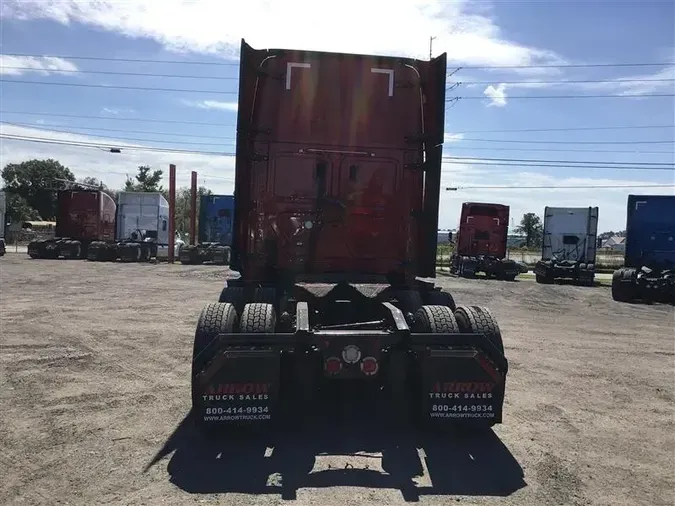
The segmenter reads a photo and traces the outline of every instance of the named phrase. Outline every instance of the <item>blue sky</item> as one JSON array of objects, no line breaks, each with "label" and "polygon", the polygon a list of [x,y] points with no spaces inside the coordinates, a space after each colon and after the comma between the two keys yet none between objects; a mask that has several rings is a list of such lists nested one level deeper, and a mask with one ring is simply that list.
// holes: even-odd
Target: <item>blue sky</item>
[{"label": "blue sky", "polygon": [[[242,36],[255,47],[280,47],[427,57],[432,34],[434,55],[447,51],[451,69],[462,67],[447,80],[462,83],[448,95],[483,99],[461,99],[447,111],[445,155],[462,157],[674,163],[674,128],[543,131],[584,127],[674,125],[674,97],[615,97],[624,94],[675,93],[675,66],[484,69],[475,66],[522,66],[675,61],[675,5],[667,1],[502,1],[488,2],[410,1],[400,7],[381,1],[332,4],[290,0],[282,3],[254,0],[233,8],[223,1],[184,2],[5,1],[0,5],[0,44],[2,83],[0,109],[22,114],[1,113],[2,134],[102,143],[109,145],[131,144],[202,151],[232,152],[236,117],[237,68],[235,59]],[[34,157],[56,157],[81,177],[92,175],[117,188],[139,163],[165,168],[172,162],[178,165],[179,185],[188,185],[191,170],[198,170],[200,181],[220,193],[232,192],[232,159],[226,157],[134,151],[111,154],[98,149],[1,139],[1,165]],[[462,201],[489,201],[509,204],[516,223],[524,212],[543,213],[544,206],[600,206],[600,229],[623,229],[627,189],[468,189],[443,193],[440,228],[455,228]],[[455,163],[444,166],[445,186],[537,186],[675,183],[675,173],[668,171],[504,167]],[[174,88],[199,91],[145,91],[13,83],[18,80],[95,85]],[[219,65],[119,62],[76,59],[67,56],[211,62]],[[613,98],[535,99],[543,95],[609,95]],[[96,74],[91,71],[195,76],[188,78]],[[633,193],[674,193],[672,188],[634,189]],[[59,59],[14,57],[12,53],[64,56]],[[93,116],[97,119],[61,117],[57,115]]]}]

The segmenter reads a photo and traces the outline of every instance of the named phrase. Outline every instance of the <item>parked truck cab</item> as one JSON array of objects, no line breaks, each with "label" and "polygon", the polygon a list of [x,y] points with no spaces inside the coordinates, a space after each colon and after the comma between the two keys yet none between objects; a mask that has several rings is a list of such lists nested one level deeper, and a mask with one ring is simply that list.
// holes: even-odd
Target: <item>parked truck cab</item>
[{"label": "parked truck cab", "polygon": [[[299,423],[325,395],[325,384],[358,383],[366,391],[379,392],[392,401],[394,423],[415,411],[425,424],[463,424],[489,426],[501,422],[507,364],[498,324],[487,307],[457,305],[451,294],[418,277],[435,277],[438,213],[445,106],[446,54],[427,62],[405,58],[281,49],[256,50],[241,41],[235,184],[235,201],[232,269],[241,272],[239,279],[228,280],[217,301],[205,306],[198,320],[193,347],[192,388],[193,411],[200,426],[275,423],[286,411]],[[281,408],[288,402],[299,405],[290,411]]]},{"label": "parked truck cab", "polygon": [[455,240],[455,248],[451,257],[451,272],[464,277],[473,277],[477,272],[482,272],[488,277],[513,281],[521,271],[519,264],[512,260],[506,258],[509,214],[509,206],[491,203],[463,202],[459,225]]},{"label": "parked truck cab", "polygon": [[612,296],[615,301],[624,302],[640,301],[647,302],[659,302],[675,304],[675,195],[629,195],[627,202],[627,213],[624,266],[614,272],[612,282]]}]

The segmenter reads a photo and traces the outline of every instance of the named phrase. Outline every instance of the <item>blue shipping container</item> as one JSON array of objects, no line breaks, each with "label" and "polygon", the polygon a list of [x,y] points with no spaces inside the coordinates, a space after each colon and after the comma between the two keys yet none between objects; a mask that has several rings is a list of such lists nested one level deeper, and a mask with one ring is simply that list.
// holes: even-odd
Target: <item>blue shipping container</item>
[{"label": "blue shipping container", "polygon": [[625,267],[637,267],[644,266],[662,269],[675,264],[675,195],[628,195],[625,253]]},{"label": "blue shipping container", "polygon": [[199,243],[203,243],[210,242],[228,246],[232,245],[232,232],[234,208],[234,196],[230,195],[203,195],[200,200],[200,206],[198,232],[198,239]]}]

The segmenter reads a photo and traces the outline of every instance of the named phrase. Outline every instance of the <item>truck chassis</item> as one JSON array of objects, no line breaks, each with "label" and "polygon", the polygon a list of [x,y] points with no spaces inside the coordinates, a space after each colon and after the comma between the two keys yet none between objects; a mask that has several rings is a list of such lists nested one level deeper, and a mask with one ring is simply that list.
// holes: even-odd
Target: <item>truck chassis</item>
[{"label": "truck chassis", "polygon": [[55,238],[31,241],[27,247],[27,254],[33,259],[81,259],[86,258],[91,242],[86,240],[83,241],[67,237],[57,237]]},{"label": "truck chassis", "polygon": [[229,246],[224,246],[218,243],[202,243],[195,245],[185,245],[180,249],[179,258],[181,264],[188,265],[198,265],[207,262],[219,265],[229,265],[231,251]]},{"label": "truck chassis", "polygon": [[488,308],[476,306],[456,306],[450,294],[423,282],[413,289],[398,288],[385,284],[353,284],[340,281],[336,283],[298,282],[284,289],[253,284],[226,286],[220,295],[219,302],[207,304],[201,312],[195,333],[192,368],[192,401],[195,420],[200,428],[270,424],[283,418],[283,406],[289,398],[300,399],[305,413],[310,405],[321,400],[321,393],[329,381],[362,382],[365,390],[370,385],[390,400],[399,417],[433,425],[463,425],[486,427],[502,422],[502,410],[508,365],[498,324]]},{"label": "truck chassis", "polygon": [[625,302],[642,301],[646,303],[657,302],[675,304],[675,269],[656,270],[643,266],[639,268],[629,267],[620,268],[613,273],[612,284],[612,297],[614,301]]},{"label": "truck chassis", "polygon": [[513,281],[521,273],[521,269],[518,263],[512,260],[483,255],[475,256],[466,256],[455,255],[451,256],[450,272],[466,278],[473,278],[477,272],[483,272],[486,277],[502,280]]},{"label": "truck chassis", "polygon": [[568,279],[573,281],[576,285],[587,286],[594,286],[595,266],[593,263],[587,263],[570,260],[539,260],[535,265],[534,269],[536,282],[542,284],[550,284],[554,283],[556,279]]}]

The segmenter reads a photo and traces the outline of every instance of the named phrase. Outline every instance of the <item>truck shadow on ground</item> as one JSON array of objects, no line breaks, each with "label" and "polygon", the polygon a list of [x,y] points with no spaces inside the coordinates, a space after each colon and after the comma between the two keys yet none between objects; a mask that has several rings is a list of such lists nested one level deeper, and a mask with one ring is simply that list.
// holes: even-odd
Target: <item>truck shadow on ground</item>
[{"label": "truck shadow on ground", "polygon": [[301,427],[280,427],[273,432],[248,435],[219,433],[207,438],[195,430],[192,413],[188,413],[148,465],[146,470],[173,452],[167,470],[171,482],[188,493],[219,493],[280,494],[283,499],[295,500],[298,489],[346,486],[399,489],[405,501],[415,502],[424,495],[508,496],[527,485],[520,465],[495,433],[490,429],[476,433],[421,434],[413,429],[388,429],[386,422],[355,416],[346,417],[340,416],[324,417],[315,424],[305,424]]}]

